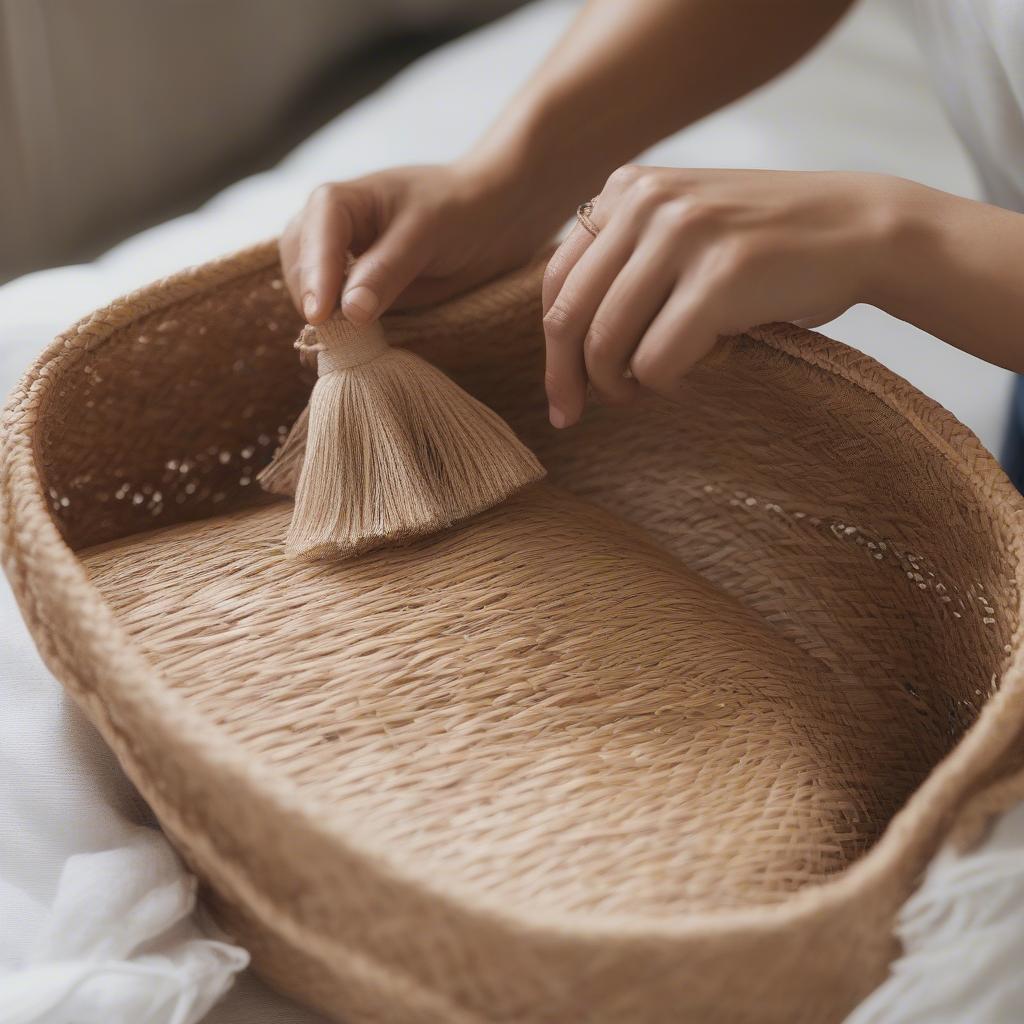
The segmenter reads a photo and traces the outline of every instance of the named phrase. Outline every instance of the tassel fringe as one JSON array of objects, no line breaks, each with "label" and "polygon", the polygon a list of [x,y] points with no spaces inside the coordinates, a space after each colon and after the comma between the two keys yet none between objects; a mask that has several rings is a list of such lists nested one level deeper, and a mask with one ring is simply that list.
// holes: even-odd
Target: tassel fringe
[{"label": "tassel fringe", "polygon": [[308,425],[309,409],[307,405],[295,422],[285,440],[275,453],[272,461],[256,477],[265,491],[292,498],[296,492],[304,458]]},{"label": "tassel fringe", "polygon": [[497,504],[546,474],[542,466],[499,416],[458,387],[445,374],[415,354],[364,338],[345,349],[318,343],[320,374],[307,408],[260,479],[264,488],[277,494],[295,494],[295,508],[286,543],[286,554],[303,561],[346,558],[386,545],[403,543],[444,529]]}]

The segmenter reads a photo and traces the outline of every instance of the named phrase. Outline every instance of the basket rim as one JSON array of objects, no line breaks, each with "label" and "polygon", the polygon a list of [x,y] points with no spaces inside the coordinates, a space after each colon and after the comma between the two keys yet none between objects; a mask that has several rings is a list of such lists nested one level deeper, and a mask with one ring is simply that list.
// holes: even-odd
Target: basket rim
[{"label": "basket rim", "polygon": [[[983,500],[1009,554],[1018,591],[1013,649],[996,693],[987,700],[974,723],[909,798],[868,851],[843,871],[772,904],[678,913],[667,917],[586,911],[522,910],[495,903],[452,882],[414,873],[371,836],[317,813],[323,810],[316,799],[292,800],[294,785],[242,755],[236,745],[213,742],[224,735],[162,683],[160,670],[141,654],[58,531],[47,504],[38,467],[35,428],[45,411],[52,380],[117,331],[141,317],[277,264],[277,240],[270,240],[148,284],[83,318],[47,346],[14,389],[0,420],[0,555],[26,619],[49,667],[98,725],[137,785],[135,746],[107,705],[79,678],[81,661],[66,661],[50,640],[34,595],[55,592],[64,608],[75,614],[74,641],[127,707],[184,755],[206,768],[217,785],[231,785],[241,798],[265,807],[269,820],[288,821],[362,861],[372,859],[374,877],[393,890],[406,890],[445,904],[455,916],[531,934],[625,944],[649,938],[677,939],[745,932],[769,932],[832,910],[885,883],[889,870],[916,876],[922,863],[948,835],[955,820],[1024,729],[1024,562],[1020,527],[1024,501],[974,434],[947,410],[869,356],[824,335],[787,324],[771,324],[745,332],[745,336],[844,380],[900,414]],[[437,307],[452,315],[481,298],[494,303],[538,289],[541,265],[536,263]],[[152,794],[158,780],[139,786],[166,816],[168,807]],[[395,314],[395,319],[413,321],[421,312]]]}]

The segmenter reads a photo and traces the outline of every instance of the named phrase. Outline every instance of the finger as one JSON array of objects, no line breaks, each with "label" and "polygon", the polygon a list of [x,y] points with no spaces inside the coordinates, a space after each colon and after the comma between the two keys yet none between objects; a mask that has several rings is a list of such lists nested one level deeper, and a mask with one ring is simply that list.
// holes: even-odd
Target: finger
[{"label": "finger", "polygon": [[[598,307],[631,253],[636,233],[626,220],[616,220],[605,226],[576,259],[544,317],[546,352],[546,383],[552,423],[557,426],[568,426],[576,422],[582,414],[586,395],[587,371],[584,349],[584,342]],[[603,396],[615,399],[616,395]]]},{"label": "finger", "polygon": [[279,241],[279,254],[282,270],[282,274],[293,303],[298,311],[302,314],[302,295],[299,268],[299,244],[301,225],[301,213],[291,219],[283,232]]},{"label": "finger", "polygon": [[543,324],[545,336],[545,386],[549,407],[549,420],[558,430],[567,427],[578,421],[585,406],[587,379],[581,343],[573,346],[566,335],[568,328],[562,311],[556,304],[569,274],[595,240],[593,235],[577,223],[548,263],[542,288]]},{"label": "finger", "polygon": [[[642,238],[596,311],[584,345],[589,378],[596,389],[622,400],[632,398],[639,388],[630,366],[631,358],[662,308],[676,290],[685,286],[702,295],[701,289],[720,289],[729,283],[732,264],[723,264],[708,246],[708,237],[698,216],[700,212],[687,198],[676,197],[663,202],[656,188],[624,202],[623,208],[632,223],[645,224]],[[684,267],[682,279],[678,268]]]},{"label": "finger", "polygon": [[[593,242],[596,236],[578,220],[548,262],[543,282],[542,297],[542,311],[545,316],[559,294],[566,278],[578,260]],[[602,196],[597,196],[591,203],[590,222],[599,232],[606,220],[605,210],[610,208],[607,202],[602,203]],[[599,205],[603,207],[599,215],[598,211]]]},{"label": "finger", "polygon": [[594,236],[581,225],[576,224],[548,262],[543,280],[542,295],[546,352],[545,387],[549,405],[549,420],[559,430],[577,421],[582,414],[586,393],[586,371],[582,348],[573,349],[560,344],[557,336],[559,328],[553,327],[549,330],[548,315],[564,284],[566,278],[580,257],[594,241]]},{"label": "finger", "polygon": [[635,397],[640,387],[629,369],[630,359],[645,333],[672,292],[677,280],[665,246],[649,242],[634,251],[603,297],[594,315],[584,343],[584,351],[588,377],[597,391],[613,401],[624,402]]},{"label": "finger", "polygon": [[370,247],[358,257],[349,274],[342,300],[342,310],[347,319],[361,325],[373,322],[391,307],[399,295],[421,274],[429,259],[429,235],[419,217],[407,215],[398,217]]},{"label": "finger", "polygon": [[630,360],[630,369],[638,382],[647,389],[669,398],[677,398],[684,378],[691,368],[714,348],[723,321],[721,310],[728,307],[728,302],[717,289],[708,289],[683,281],[672,293],[645,332]]},{"label": "finger", "polygon": [[352,241],[352,219],[348,206],[346,192],[335,187],[323,186],[314,191],[302,216],[298,261],[302,310],[308,322],[314,324],[323,323],[336,309],[346,269],[346,257]]},{"label": "finger", "polygon": [[568,275],[579,259],[596,238],[580,224],[576,223],[548,261],[544,276],[542,290],[542,311],[545,316],[556,299]]}]

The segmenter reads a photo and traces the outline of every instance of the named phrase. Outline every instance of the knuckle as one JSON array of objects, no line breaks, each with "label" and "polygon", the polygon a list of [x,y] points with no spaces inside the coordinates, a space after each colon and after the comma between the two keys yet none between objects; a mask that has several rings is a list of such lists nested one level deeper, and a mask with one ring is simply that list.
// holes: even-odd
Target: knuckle
[{"label": "knuckle", "polygon": [[601,369],[605,365],[612,350],[612,345],[614,338],[614,333],[604,321],[594,318],[588,330],[584,342],[584,352],[588,365],[593,360]]},{"label": "knuckle", "polygon": [[618,191],[632,188],[646,173],[644,168],[635,164],[625,164],[614,170],[606,180],[606,188]]},{"label": "knuckle", "polygon": [[556,341],[567,340],[572,328],[573,316],[571,311],[564,303],[556,302],[543,317],[543,323],[545,334],[549,339]]},{"label": "knuckle", "polygon": [[694,228],[710,223],[712,215],[709,205],[692,196],[676,196],[662,206],[659,212],[659,218],[669,230],[687,232]]},{"label": "knuckle", "polygon": [[312,191],[309,198],[309,205],[312,207],[326,207],[331,205],[334,201],[337,191],[337,187],[335,183],[327,182],[316,186]]},{"label": "knuckle", "polygon": [[727,211],[719,204],[691,195],[676,197],[662,208],[661,215],[668,230],[677,234],[687,234],[699,232],[705,235],[720,234],[726,221]]},{"label": "knuckle", "polygon": [[660,208],[673,199],[673,194],[660,177],[653,173],[647,173],[638,178],[630,187],[628,191],[629,199],[635,209],[643,211],[652,211]]}]

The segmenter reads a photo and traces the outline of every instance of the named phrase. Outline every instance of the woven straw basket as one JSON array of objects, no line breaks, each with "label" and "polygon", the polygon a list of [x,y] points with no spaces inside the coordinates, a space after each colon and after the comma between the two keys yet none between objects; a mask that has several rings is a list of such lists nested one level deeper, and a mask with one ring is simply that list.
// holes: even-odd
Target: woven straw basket
[{"label": "woven straw basket", "polygon": [[339,564],[293,564],[281,553],[290,503],[263,495],[254,479],[305,402],[310,386],[290,347],[298,328],[272,245],[182,273],[114,303],[56,339],[31,370],[7,407],[1,481],[5,566],[44,658],[99,728],[204,886],[209,906],[275,986],[345,1022],[824,1022],[838,1020],[882,979],[894,954],[893,918],[940,844],[1017,786],[1024,708],[1020,635],[1021,502],[988,454],[954,418],[868,358],[817,335],[779,324],[731,340],[725,359],[693,373],[678,405],[651,399],[628,409],[592,408],[579,428],[555,433],[545,423],[537,266],[435,309],[389,319],[392,340],[416,348],[503,416],[549,468],[549,481],[442,537]]}]

